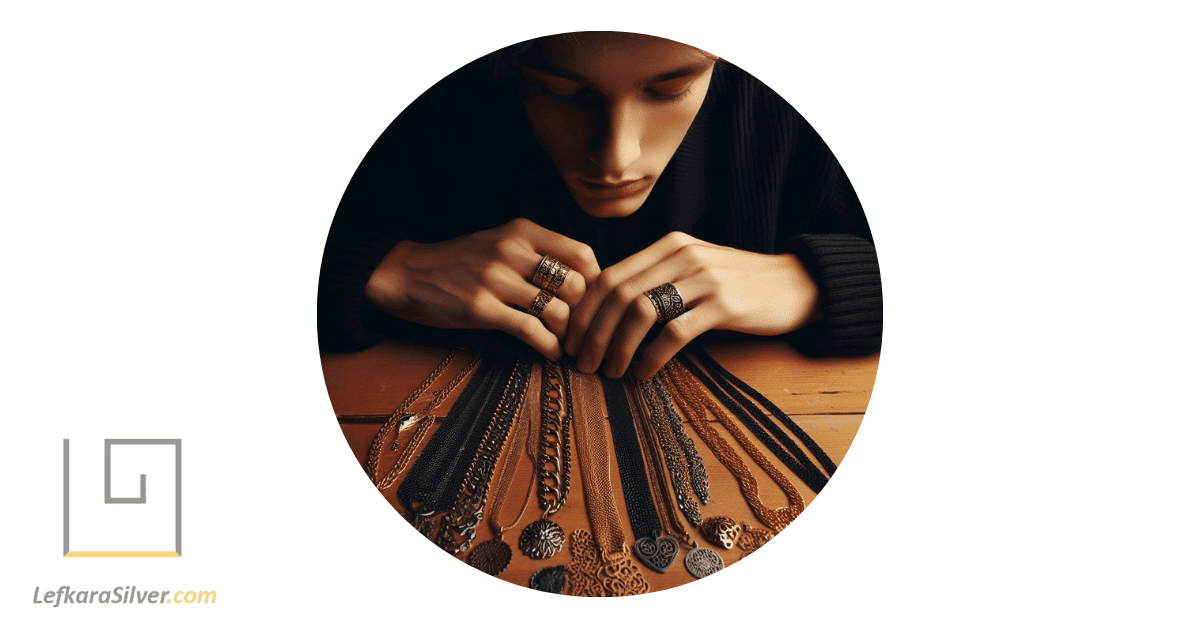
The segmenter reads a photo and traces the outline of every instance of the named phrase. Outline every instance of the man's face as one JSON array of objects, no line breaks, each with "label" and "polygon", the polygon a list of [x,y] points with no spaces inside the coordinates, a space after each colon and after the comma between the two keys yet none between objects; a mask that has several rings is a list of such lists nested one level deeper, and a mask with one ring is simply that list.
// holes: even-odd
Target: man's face
[{"label": "man's face", "polygon": [[692,47],[656,37],[623,33],[580,33],[543,39],[543,54],[524,68],[526,86],[525,107],[541,143],[556,166],[574,199],[586,213],[601,218],[629,216],[641,207],[683,139],[703,103],[716,58]]}]

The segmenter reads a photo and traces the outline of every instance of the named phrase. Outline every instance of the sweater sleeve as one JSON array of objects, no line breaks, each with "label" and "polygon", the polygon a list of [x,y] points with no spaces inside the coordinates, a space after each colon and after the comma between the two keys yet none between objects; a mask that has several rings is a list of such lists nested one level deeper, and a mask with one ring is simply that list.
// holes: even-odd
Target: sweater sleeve
[{"label": "sweater sleeve", "polygon": [[882,290],[878,263],[874,244],[860,236],[849,234],[801,234],[788,239],[783,251],[796,255],[817,283],[821,302],[822,320],[796,333],[793,340],[822,353],[843,354],[869,354],[880,350],[882,335]]},{"label": "sweater sleeve", "polygon": [[[745,88],[746,108],[757,129],[745,132],[746,153],[752,155],[759,172],[759,187],[742,196],[758,199],[755,203],[778,207],[773,243],[763,243],[775,251],[795,254],[817,283],[820,297],[822,320],[792,335],[792,339],[808,351],[831,354],[868,354],[880,350],[882,335],[882,287],[876,251],[863,207],[843,168],[824,141],[800,114],[777,94],[751,77]],[[774,189],[780,189],[780,197],[770,195]],[[771,181],[783,183],[775,188]]]}]

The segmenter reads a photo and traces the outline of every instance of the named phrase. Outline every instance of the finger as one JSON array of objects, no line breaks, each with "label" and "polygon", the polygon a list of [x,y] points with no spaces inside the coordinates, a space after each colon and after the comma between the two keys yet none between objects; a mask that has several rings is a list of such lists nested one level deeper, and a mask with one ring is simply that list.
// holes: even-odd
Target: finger
[{"label": "finger", "polygon": [[550,360],[557,360],[561,358],[562,352],[558,338],[537,318],[529,314],[515,310],[493,298],[480,308],[479,318],[487,327],[505,332],[517,338],[531,347]]},{"label": "finger", "polygon": [[[645,296],[644,292],[630,304],[615,332],[605,355],[605,373],[608,377],[615,378],[623,376],[632,361],[639,346],[653,327],[658,321],[658,312],[650,298]],[[711,287],[703,280],[693,277],[672,283],[686,305],[694,306],[703,301]]]},{"label": "finger", "polygon": [[690,342],[704,332],[716,327],[720,320],[719,308],[710,302],[704,302],[667,323],[655,339],[644,349],[640,360],[633,370],[634,377],[643,380],[648,379],[664,367],[671,358]]},{"label": "finger", "polygon": [[[566,265],[569,270],[561,286],[552,294],[572,308],[582,299],[587,289],[587,281],[583,271],[575,269],[570,261],[558,258],[561,252],[539,252],[547,247],[539,240],[522,238],[503,238],[496,243],[497,254],[501,261],[512,268],[524,282],[532,285],[533,277],[544,257],[548,255]],[[587,251],[574,254],[574,258],[590,259],[590,264],[595,267],[595,259],[588,246],[566,239],[577,247],[583,247]],[[533,225],[546,235],[532,236],[547,239],[551,236],[558,238],[565,237]],[[600,274],[597,266],[594,274]]]},{"label": "finger", "polygon": [[[540,292],[539,288],[525,281],[511,268],[501,265],[489,272],[486,281],[487,286],[500,301],[518,309],[522,312],[526,312]],[[543,323],[560,340],[565,334],[569,320],[570,308],[566,303],[554,297],[545,307],[539,318]]]},{"label": "finger", "polygon": [[545,228],[529,220],[514,221],[517,232],[530,243],[538,258],[529,269],[530,277],[542,255],[549,255],[563,263],[581,275],[588,286],[600,273],[600,267],[590,246]]},{"label": "finger", "polygon": [[[672,233],[660,239],[649,247],[604,270],[596,280],[588,283],[588,290],[580,302],[572,306],[571,319],[564,347],[571,355],[581,355],[583,348],[583,340],[593,325],[595,318],[615,289],[633,277],[658,264],[687,244],[696,241],[688,235]],[[669,281],[672,277],[659,282]]]}]

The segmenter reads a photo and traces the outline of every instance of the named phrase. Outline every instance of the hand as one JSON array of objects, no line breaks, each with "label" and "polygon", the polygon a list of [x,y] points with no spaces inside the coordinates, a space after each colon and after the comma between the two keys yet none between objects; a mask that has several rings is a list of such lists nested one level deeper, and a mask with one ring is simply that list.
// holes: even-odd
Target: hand
[{"label": "hand", "polygon": [[[548,230],[528,220],[516,219],[499,227],[438,243],[426,244],[404,241],[394,247],[370,276],[366,288],[366,297],[376,306],[404,320],[440,328],[498,329],[517,337],[549,359],[559,360],[571,310],[583,297],[588,286],[601,272],[590,247]],[[539,319],[525,312],[540,290],[529,281],[544,255],[549,255],[569,266],[572,270]]]},{"label": "hand", "polygon": [[722,329],[761,335],[776,335],[792,331],[820,318],[818,290],[810,274],[795,256],[757,254],[707,243],[677,231],[627,259],[604,270],[594,282],[589,281],[587,294],[572,311],[565,343],[566,352],[578,356],[577,367],[584,373],[594,372],[604,362],[607,377],[621,377],[628,368],[638,346],[656,322],[657,313],[652,302],[642,293],[664,283],[673,283],[689,311],[667,323],[660,334],[645,348],[634,375],[646,380],[665,365],[686,344],[707,330]]}]

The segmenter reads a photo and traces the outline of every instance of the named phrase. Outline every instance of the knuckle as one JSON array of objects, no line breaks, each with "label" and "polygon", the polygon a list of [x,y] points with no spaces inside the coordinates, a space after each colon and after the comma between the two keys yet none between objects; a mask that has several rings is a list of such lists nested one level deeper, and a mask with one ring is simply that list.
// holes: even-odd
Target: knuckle
[{"label": "knuckle", "polygon": [[624,304],[632,303],[641,293],[635,287],[627,283],[619,286],[613,292],[615,300],[619,303]]},{"label": "knuckle", "polygon": [[584,244],[580,244],[580,251],[578,254],[581,261],[587,270],[598,268],[598,261],[593,249],[589,246]]},{"label": "knuckle", "polygon": [[497,258],[506,258],[512,255],[520,246],[519,242],[514,237],[501,237],[493,242],[492,251]]},{"label": "knuckle", "polygon": [[610,270],[605,270],[601,272],[596,281],[596,287],[603,293],[611,292],[616,285],[616,279],[613,272]]},{"label": "knuckle", "polygon": [[487,323],[491,323],[491,316],[486,304],[486,300],[483,294],[477,293],[474,297],[469,300],[465,305],[466,312],[471,319],[477,321]]},{"label": "knuckle", "polygon": [[667,234],[663,239],[668,243],[677,248],[682,247],[690,243],[691,239],[688,235],[680,231],[674,231]]},{"label": "knuckle", "polygon": [[493,261],[486,264],[480,269],[479,278],[482,284],[488,286],[495,286],[500,284],[506,275],[507,269],[503,264],[497,261]]},{"label": "knuckle", "polygon": [[586,282],[582,275],[576,272],[573,272],[568,275],[564,285],[565,291],[570,294],[581,296],[586,292]]},{"label": "knuckle", "polygon": [[705,257],[705,247],[695,244],[688,244],[681,247],[680,251],[683,256],[683,259],[694,264],[698,264],[704,261]]}]

